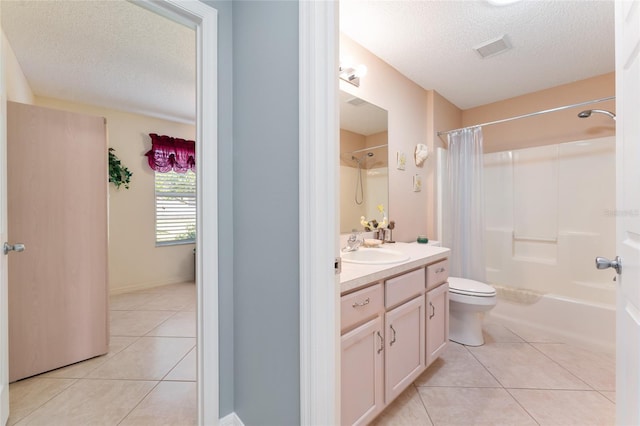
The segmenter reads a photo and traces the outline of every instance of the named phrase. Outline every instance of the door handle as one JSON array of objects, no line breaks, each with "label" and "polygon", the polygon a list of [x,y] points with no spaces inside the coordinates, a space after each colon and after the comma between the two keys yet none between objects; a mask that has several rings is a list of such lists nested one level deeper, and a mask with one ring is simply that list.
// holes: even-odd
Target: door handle
[{"label": "door handle", "polygon": [[611,268],[615,269],[617,274],[621,274],[622,266],[620,257],[616,256],[615,260],[610,260],[606,258],[602,257],[596,257],[595,262],[597,269],[606,269]]},{"label": "door handle", "polygon": [[3,248],[4,254],[6,255],[11,251],[19,252],[23,252],[25,249],[25,245],[21,243],[17,243],[13,245],[9,244],[10,243],[5,242]]}]

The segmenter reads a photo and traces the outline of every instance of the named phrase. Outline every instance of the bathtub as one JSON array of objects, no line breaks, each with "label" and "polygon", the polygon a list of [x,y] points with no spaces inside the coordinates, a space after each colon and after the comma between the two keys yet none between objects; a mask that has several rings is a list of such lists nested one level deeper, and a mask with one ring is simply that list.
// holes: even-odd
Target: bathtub
[{"label": "bathtub", "polygon": [[[611,354],[615,354],[615,339],[616,311],[615,306],[584,301],[553,294],[538,294],[531,291],[495,286],[498,294],[498,302],[494,309],[489,313],[489,317],[494,319],[508,327],[512,327],[516,331],[520,329],[528,330],[556,341],[573,344],[590,349]],[[536,337],[526,340],[535,341]]]}]

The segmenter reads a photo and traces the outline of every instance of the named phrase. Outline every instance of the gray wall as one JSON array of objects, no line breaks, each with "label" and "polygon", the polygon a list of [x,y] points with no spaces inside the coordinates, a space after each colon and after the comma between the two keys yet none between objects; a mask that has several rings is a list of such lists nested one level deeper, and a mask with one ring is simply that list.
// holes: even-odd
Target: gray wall
[{"label": "gray wall", "polygon": [[245,425],[296,425],[300,423],[299,384],[298,171],[298,4],[292,1],[226,1],[202,0],[218,10],[218,101],[219,233],[220,417],[235,411]]},{"label": "gray wall", "polygon": [[233,1],[233,215],[234,255],[233,285],[234,299],[234,410],[246,425],[296,425],[300,423],[299,388],[299,287],[298,141],[298,3],[293,1]]},{"label": "gray wall", "polygon": [[220,416],[223,417],[234,411],[234,386],[233,317],[234,313],[233,290],[233,249],[234,245],[233,224],[233,117],[232,113],[233,103],[233,76],[232,15],[233,3],[229,1],[204,1],[218,10],[218,177],[219,193],[218,198],[219,232],[219,327],[220,396],[219,403]]}]

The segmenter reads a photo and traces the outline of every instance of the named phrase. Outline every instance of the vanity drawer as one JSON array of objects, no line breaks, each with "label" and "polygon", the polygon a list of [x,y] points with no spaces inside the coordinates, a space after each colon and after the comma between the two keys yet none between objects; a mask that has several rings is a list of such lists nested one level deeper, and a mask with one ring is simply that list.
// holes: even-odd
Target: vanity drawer
[{"label": "vanity drawer", "polygon": [[424,292],[425,286],[425,272],[424,267],[420,269],[416,270],[391,279],[385,282],[385,306],[389,308]]},{"label": "vanity drawer", "polygon": [[381,311],[384,305],[383,300],[383,291],[382,284],[380,283],[341,297],[341,330],[344,330],[376,315]]},{"label": "vanity drawer", "polygon": [[427,282],[426,280],[428,290],[439,285],[447,280],[449,275],[448,259],[446,259],[428,266],[426,267],[427,273]]}]

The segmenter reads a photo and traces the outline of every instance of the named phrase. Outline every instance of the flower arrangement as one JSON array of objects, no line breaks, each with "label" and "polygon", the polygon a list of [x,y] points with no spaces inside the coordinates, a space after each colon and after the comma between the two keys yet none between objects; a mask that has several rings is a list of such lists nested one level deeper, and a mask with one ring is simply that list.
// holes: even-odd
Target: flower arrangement
[{"label": "flower arrangement", "polygon": [[386,228],[388,223],[388,219],[385,214],[384,206],[381,204],[376,207],[381,214],[383,218],[381,222],[379,222],[375,219],[367,221],[364,216],[361,216],[360,221],[361,225],[363,225],[366,231],[372,231]]}]

